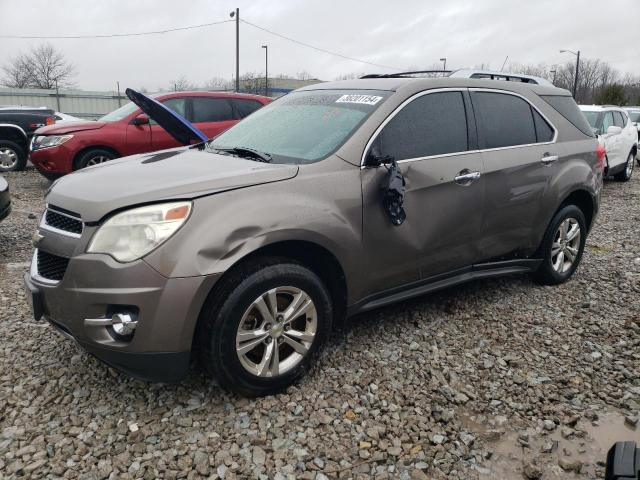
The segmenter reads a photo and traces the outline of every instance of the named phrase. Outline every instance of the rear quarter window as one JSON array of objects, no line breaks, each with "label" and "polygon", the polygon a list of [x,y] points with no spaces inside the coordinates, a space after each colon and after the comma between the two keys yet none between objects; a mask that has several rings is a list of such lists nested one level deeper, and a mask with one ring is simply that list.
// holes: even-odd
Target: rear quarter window
[{"label": "rear quarter window", "polygon": [[595,137],[594,133],[586,119],[571,96],[555,95],[540,95],[541,98],[552,107],[561,115],[571,123],[579,130],[586,135],[591,137]]}]

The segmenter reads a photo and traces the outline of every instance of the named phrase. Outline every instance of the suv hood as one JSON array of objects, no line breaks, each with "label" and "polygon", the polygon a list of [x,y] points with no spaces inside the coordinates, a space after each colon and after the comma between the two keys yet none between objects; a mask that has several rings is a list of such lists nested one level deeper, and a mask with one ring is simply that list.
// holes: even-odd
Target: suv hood
[{"label": "suv hood", "polygon": [[46,196],[47,203],[79,214],[85,222],[96,222],[112,211],[142,204],[179,199],[190,199],[215,193],[294,178],[299,170],[297,165],[269,164],[241,158],[207,152],[195,147],[174,149],[122,158],[81,170],[61,178],[53,184]]},{"label": "suv hood", "polygon": [[106,122],[92,121],[78,121],[76,122],[60,123],[42,127],[36,130],[35,135],[55,135],[66,134],[79,131],[100,129],[106,125]]},{"label": "suv hood", "polygon": [[131,89],[127,88],[125,92],[128,98],[139,107],[145,113],[155,121],[181,144],[188,145],[208,140],[209,138],[186,119],[154,99],[146,96]]}]

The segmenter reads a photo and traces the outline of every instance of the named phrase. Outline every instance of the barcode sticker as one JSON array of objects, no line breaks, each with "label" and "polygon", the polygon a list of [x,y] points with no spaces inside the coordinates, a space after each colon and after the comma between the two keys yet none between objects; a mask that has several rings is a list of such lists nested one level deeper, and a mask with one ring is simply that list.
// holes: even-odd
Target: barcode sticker
[{"label": "barcode sticker", "polygon": [[344,95],[337,99],[335,103],[349,103],[370,105],[374,105],[380,101],[383,97],[379,96],[350,94],[351,95]]}]

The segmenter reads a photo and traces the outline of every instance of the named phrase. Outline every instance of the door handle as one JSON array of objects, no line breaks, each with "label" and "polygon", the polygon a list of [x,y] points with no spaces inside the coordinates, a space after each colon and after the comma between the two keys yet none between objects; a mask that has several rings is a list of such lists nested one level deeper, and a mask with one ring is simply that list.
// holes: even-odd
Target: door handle
[{"label": "door handle", "polygon": [[481,173],[478,171],[473,171],[473,172],[468,169],[464,169],[457,174],[454,178],[455,183],[459,185],[465,186],[469,185],[481,177]]},{"label": "door handle", "polygon": [[560,158],[556,155],[550,155],[546,154],[541,158],[541,162],[546,165],[552,164],[553,163],[559,159]]}]

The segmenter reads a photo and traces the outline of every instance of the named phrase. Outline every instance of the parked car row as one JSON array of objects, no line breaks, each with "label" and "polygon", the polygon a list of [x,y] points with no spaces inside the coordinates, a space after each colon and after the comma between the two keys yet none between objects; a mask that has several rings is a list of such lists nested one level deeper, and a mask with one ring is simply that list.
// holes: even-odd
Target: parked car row
[{"label": "parked car row", "polygon": [[614,176],[617,180],[628,181],[632,176],[636,156],[638,152],[638,129],[631,120],[627,111],[623,108],[611,106],[591,106],[581,105],[580,108],[599,139],[606,152],[606,163],[605,174]]},{"label": "parked car row", "polygon": [[[614,167],[568,91],[501,73],[506,82],[487,77],[416,78],[403,73],[307,86],[262,107],[266,100],[244,96],[209,97],[197,92],[148,98],[130,90],[126,93],[133,102],[93,124],[41,128],[33,142],[32,160],[45,175],[59,175],[90,164],[104,163],[105,151],[114,156],[138,153],[63,177],[50,187],[26,284],[36,321],[43,317],[58,330],[107,363],[136,376],[157,381],[177,381],[184,377],[195,356],[223,387],[247,395],[263,395],[283,389],[304,375],[334,327],[348,316],[473,279],[516,273],[530,273],[539,283],[553,285],[567,281],[579,266],[587,236],[597,215],[604,171]],[[148,153],[180,143],[183,147]],[[202,143],[203,132],[214,139]]]}]

